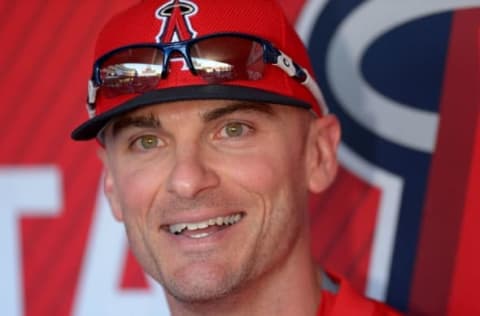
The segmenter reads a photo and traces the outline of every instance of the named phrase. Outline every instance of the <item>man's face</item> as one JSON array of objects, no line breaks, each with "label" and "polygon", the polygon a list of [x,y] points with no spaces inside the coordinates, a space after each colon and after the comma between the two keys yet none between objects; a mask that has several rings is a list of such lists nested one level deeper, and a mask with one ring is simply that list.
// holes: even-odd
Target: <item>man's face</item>
[{"label": "man's face", "polygon": [[308,192],[312,189],[312,160],[321,160],[320,155],[312,153],[315,142],[311,141],[311,127],[315,121],[307,111],[291,107],[247,102],[218,100],[214,101],[183,101],[146,107],[115,120],[105,130],[105,151],[102,155],[106,168],[105,189],[116,218],[124,222],[132,250],[145,271],[162,284],[170,295],[181,301],[191,302],[206,301],[224,296],[237,290],[282,266],[295,251],[300,240],[305,241]]}]

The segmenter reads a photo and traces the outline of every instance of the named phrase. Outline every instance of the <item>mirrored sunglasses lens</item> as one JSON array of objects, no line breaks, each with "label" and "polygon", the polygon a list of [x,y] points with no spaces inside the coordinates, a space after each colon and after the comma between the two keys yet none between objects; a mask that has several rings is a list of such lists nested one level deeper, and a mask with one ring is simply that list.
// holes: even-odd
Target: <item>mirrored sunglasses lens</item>
[{"label": "mirrored sunglasses lens", "polygon": [[107,97],[113,97],[124,94],[137,93],[143,93],[155,89],[161,79],[161,75],[163,70],[163,55],[162,51],[156,48],[131,48],[117,52],[105,61],[100,68],[100,77],[102,84],[102,93]]},{"label": "mirrored sunglasses lens", "polygon": [[232,80],[260,80],[263,76],[265,64],[263,59],[264,51],[263,46],[258,42],[245,38],[229,36],[220,36],[201,40],[190,46],[190,54],[193,65],[197,73],[205,80],[210,83],[221,82]]}]

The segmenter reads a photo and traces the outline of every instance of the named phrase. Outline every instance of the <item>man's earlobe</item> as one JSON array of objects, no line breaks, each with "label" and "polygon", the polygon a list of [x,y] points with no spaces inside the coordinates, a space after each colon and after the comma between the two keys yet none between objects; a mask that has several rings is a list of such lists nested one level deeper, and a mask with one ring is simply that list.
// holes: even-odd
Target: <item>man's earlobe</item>
[{"label": "man's earlobe", "polygon": [[307,153],[307,173],[308,185],[311,192],[315,193],[319,193],[328,188],[335,178],[338,169],[337,150],[340,139],[340,126],[337,118],[331,114],[315,120],[312,124],[309,135]]},{"label": "man's earlobe", "polygon": [[119,221],[123,221],[123,214],[120,207],[120,203],[118,202],[117,195],[115,188],[113,176],[109,164],[107,155],[105,149],[101,148],[98,152],[99,157],[103,163],[104,168],[103,183],[104,192],[109,202],[110,207],[113,215],[115,219]]}]

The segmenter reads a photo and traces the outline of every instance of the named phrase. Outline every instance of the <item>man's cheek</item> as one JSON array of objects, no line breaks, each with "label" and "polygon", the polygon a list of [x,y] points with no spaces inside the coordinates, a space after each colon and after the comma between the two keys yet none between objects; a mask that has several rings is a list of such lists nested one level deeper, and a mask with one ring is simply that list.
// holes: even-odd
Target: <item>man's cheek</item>
[{"label": "man's cheek", "polygon": [[157,186],[148,177],[136,174],[136,176],[127,176],[121,179],[121,183],[119,187],[119,199],[127,210],[132,210],[143,209],[154,197],[155,190]]},{"label": "man's cheek", "polygon": [[282,169],[277,165],[273,159],[269,161],[262,157],[252,157],[251,159],[229,165],[225,169],[225,173],[229,175],[232,180],[242,186],[252,191],[264,191],[269,188],[274,187],[279,183],[278,179],[281,178]]}]

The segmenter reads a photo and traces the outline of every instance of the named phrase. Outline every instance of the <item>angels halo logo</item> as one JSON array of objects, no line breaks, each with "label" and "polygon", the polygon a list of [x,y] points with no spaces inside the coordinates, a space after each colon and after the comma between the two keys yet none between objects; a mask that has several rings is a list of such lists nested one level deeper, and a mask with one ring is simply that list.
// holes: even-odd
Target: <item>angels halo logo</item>
[{"label": "angels halo logo", "polygon": [[198,12],[198,6],[191,1],[183,0],[171,0],[158,8],[155,14],[156,18],[161,20],[163,22],[160,31],[155,39],[159,43],[168,43],[188,40],[196,37],[197,33],[193,28],[190,21],[190,17],[194,15]]}]

